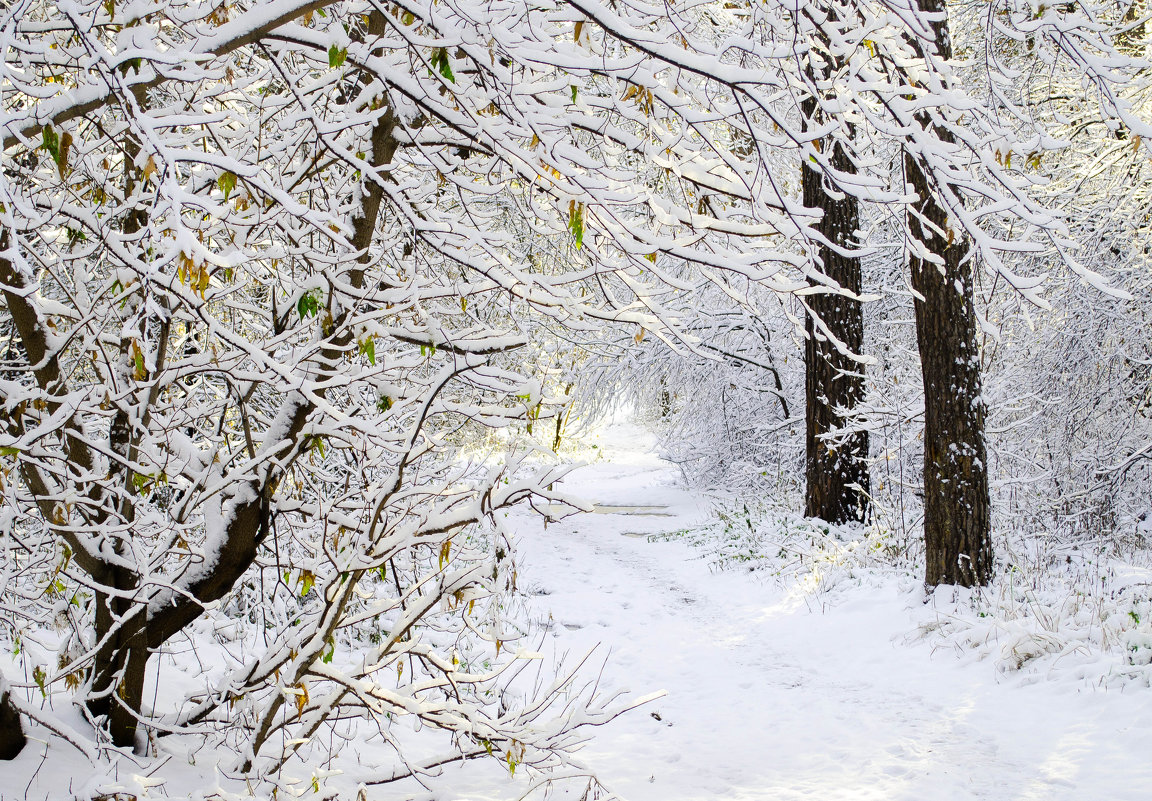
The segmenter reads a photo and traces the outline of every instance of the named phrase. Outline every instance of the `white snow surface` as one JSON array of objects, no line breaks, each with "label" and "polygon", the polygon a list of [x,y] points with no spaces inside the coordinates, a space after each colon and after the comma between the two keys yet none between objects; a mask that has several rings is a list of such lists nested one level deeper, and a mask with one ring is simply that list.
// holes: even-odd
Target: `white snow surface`
[{"label": "white snow surface", "polygon": [[[871,801],[988,799],[1022,801],[1134,801],[1152,798],[1152,690],[1135,684],[1107,685],[1075,680],[1024,679],[917,632],[939,614],[913,578],[862,582],[836,593],[831,602],[741,570],[713,571],[698,550],[679,542],[649,541],[645,535],[696,526],[712,514],[705,500],[685,489],[678,470],[654,455],[651,436],[631,425],[617,424],[595,438],[604,458],[570,473],[564,488],[601,506],[601,513],[576,516],[545,528],[526,515],[517,520],[521,584],[535,594],[534,613],[552,624],[552,648],[578,653],[598,643],[609,651],[602,683],[644,694],[663,688],[667,695],[604,726],[579,756],[612,791],[630,801],[768,800]],[[489,794],[460,784],[456,798],[515,798],[512,787]]]},{"label": "white snow surface", "polygon": [[[1052,668],[1062,655],[1035,658],[1042,669],[1005,670],[994,642],[982,653],[931,624],[961,614],[937,595],[927,602],[916,578],[893,571],[860,571],[862,578],[839,582],[832,593],[798,581],[774,581],[744,568],[716,570],[701,549],[678,538],[650,540],[649,536],[695,528],[716,519],[709,500],[687,489],[677,468],[655,456],[653,438],[634,424],[618,422],[589,438],[600,457],[566,476],[562,489],[596,505],[596,510],[546,525],[527,509],[510,512],[507,526],[518,538],[518,577],[529,616],[542,628],[518,645],[545,653],[545,667],[566,654],[570,662],[596,647],[590,679],[636,698],[661,690],[667,694],[595,730],[577,758],[597,774],[605,789],[589,798],[617,797],[631,801],[799,801],[877,801],[990,799],[996,801],[1141,801],[1152,798],[1152,694],[1145,680],[1099,681],[1099,672]],[[58,739],[42,764],[43,730],[29,748],[13,763],[0,763],[0,800],[89,797],[110,787]],[[430,783],[433,798],[449,801],[510,801],[524,797],[581,799],[587,781],[578,780],[533,794],[533,777],[485,760],[451,767]],[[152,765],[122,766],[117,782],[139,798],[241,798],[244,785],[222,778],[205,753],[195,760],[172,760],[155,773],[167,781],[148,788]],[[429,798],[420,787],[385,786],[366,790],[366,799]]]}]

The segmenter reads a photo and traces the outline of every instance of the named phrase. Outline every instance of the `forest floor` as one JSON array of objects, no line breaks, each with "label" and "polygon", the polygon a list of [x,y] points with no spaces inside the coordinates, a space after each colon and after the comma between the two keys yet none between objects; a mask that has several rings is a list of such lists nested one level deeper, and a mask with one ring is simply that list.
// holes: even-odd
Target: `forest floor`
[{"label": "forest floor", "polygon": [[[586,437],[579,450],[590,462],[567,475],[561,488],[596,508],[549,524],[528,509],[510,511],[505,526],[515,539],[522,604],[510,617],[528,627],[524,647],[542,653],[541,675],[593,653],[582,673],[604,692],[625,692],[624,700],[666,693],[596,729],[576,756],[602,783],[590,794],[586,777],[542,787],[524,769],[513,774],[495,758],[448,767],[426,786],[372,788],[365,797],[372,800],[500,801],[618,797],[627,801],[962,801],[1147,801],[1152,795],[1152,571],[1095,551],[1071,551],[1046,561],[1011,555],[1012,567],[982,596],[948,590],[925,596],[914,554],[896,548],[884,528],[830,529],[763,506],[749,510],[744,499],[707,496],[686,489],[678,468],[656,456],[653,436],[631,423],[618,422]],[[0,800],[73,798],[73,788],[113,786],[61,746],[45,758],[37,746],[0,770]],[[146,790],[143,778],[165,764],[128,766],[109,775],[139,798],[246,798],[243,782],[223,779],[210,753],[167,763],[168,779]],[[343,758],[366,766],[382,747],[363,742],[346,749]]]},{"label": "forest floor", "polygon": [[[911,571],[848,570],[832,590],[809,571],[803,580],[770,580],[744,566],[719,570],[699,544],[689,545],[682,534],[716,519],[709,501],[687,490],[677,469],[654,455],[652,437],[633,425],[618,424],[595,437],[600,458],[568,475],[564,489],[598,505],[598,510],[543,527],[537,517],[514,513],[511,527],[519,533],[519,579],[530,595],[530,613],[549,630],[546,649],[577,654],[598,645],[604,663],[601,686],[643,694],[664,689],[668,695],[626,714],[599,730],[579,756],[610,790],[631,801],[814,799],[829,801],[993,799],[997,801],[1135,801],[1152,797],[1152,690],[1129,674],[1109,682],[1100,654],[1084,656],[1078,669],[1061,669],[1061,654],[1028,653],[1009,625],[973,631],[990,640],[977,649],[942,634],[959,615],[981,622],[970,598],[928,597]],[[514,798],[529,786],[524,778],[485,785],[463,769],[444,798]],[[1074,643],[1063,657],[1086,651]]]}]

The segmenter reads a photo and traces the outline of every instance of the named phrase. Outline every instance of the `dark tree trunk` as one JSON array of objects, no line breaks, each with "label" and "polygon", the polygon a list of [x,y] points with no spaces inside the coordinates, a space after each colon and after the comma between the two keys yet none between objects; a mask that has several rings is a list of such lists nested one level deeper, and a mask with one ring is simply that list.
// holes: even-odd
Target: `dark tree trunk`
[{"label": "dark tree trunk", "polygon": [[[914,247],[910,260],[912,287],[918,295],[914,303],[925,398],[925,532],[927,585],[954,584],[964,586],[986,585],[991,580],[993,556],[990,535],[990,509],[984,428],[985,416],[973,297],[973,272],[966,235],[950,229],[948,214],[935,195],[930,178],[914,155],[906,152],[904,162],[906,177],[918,198],[908,216],[909,235],[941,263],[928,262]],[[921,11],[934,14],[935,49],[942,58],[952,58],[944,0],[918,0]],[[932,135],[944,144],[954,142],[951,132],[937,127]],[[922,126],[930,126],[928,118],[919,118]]]},{"label": "dark tree trunk", "polygon": [[[867,431],[858,431],[828,440],[823,435],[845,428],[848,416],[865,395],[863,365],[841,351],[810,315],[806,325],[805,365],[806,375],[806,492],[805,515],[836,523],[852,521],[867,522],[870,514],[870,484],[867,460],[869,444]],[[804,205],[824,212],[816,228],[823,240],[818,249],[823,274],[856,296],[861,293],[861,268],[859,258],[852,253],[859,224],[858,200],[849,194],[829,191],[829,179],[805,162],[801,168]],[[808,306],[829,333],[853,354],[861,354],[863,347],[863,304],[836,292],[808,295]],[[821,149],[831,148],[830,161],[836,172],[854,174],[855,166],[840,144],[825,138]],[[808,98],[801,105],[806,120],[816,121],[820,112],[815,98]]]},{"label": "dark tree trunk", "polygon": [[4,679],[0,677],[0,760],[10,760],[15,758],[22,750],[26,743],[26,737],[23,731],[21,719],[18,712],[11,701],[9,689]]},{"label": "dark tree trunk", "polygon": [[92,671],[92,694],[87,704],[90,713],[96,717],[106,716],[109,735],[114,745],[121,747],[133,747],[142,706],[145,674],[149,651],[147,646],[148,626],[133,622],[119,626],[112,632],[112,627],[131,618],[140,619],[142,611],[126,600],[114,598],[112,604],[115,614],[109,608],[107,595],[101,594],[97,597],[96,632],[99,639],[107,636],[107,644],[97,652]]}]

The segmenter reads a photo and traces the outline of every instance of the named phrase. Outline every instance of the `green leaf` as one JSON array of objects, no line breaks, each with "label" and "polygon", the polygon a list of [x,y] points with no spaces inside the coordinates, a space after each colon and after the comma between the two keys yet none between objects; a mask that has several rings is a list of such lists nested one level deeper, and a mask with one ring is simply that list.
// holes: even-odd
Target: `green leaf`
[{"label": "green leaf", "polygon": [[320,307],[320,302],[317,290],[312,290],[303,294],[298,301],[297,306],[298,313],[301,319],[317,315]]},{"label": "green leaf", "polygon": [[139,74],[142,63],[142,58],[138,57],[126,61],[119,66],[119,70],[122,76],[126,77],[130,69]]},{"label": "green leaf", "polygon": [[42,666],[37,665],[33,671],[33,677],[42,694],[42,696],[46,698],[46,683],[47,676],[46,672]]},{"label": "green leaf", "polygon": [[315,451],[317,451],[322,459],[325,458],[325,448],[324,441],[322,436],[313,436],[311,439],[311,448]]},{"label": "green leaf", "polygon": [[334,655],[334,639],[330,636],[325,640],[329,646],[329,650],[322,657],[322,661],[326,664],[331,663]]},{"label": "green leaf", "polygon": [[401,18],[402,24],[405,26],[410,26],[415,21],[415,17],[413,13],[409,11],[405,11]]},{"label": "green leaf", "polygon": [[374,349],[374,338],[370,337],[360,343],[359,348],[361,354],[365,355],[373,366],[376,364]]},{"label": "green leaf", "polygon": [[217,183],[224,195],[224,199],[227,200],[230,193],[236,186],[237,176],[233,173],[229,171],[224,171],[219,177]]},{"label": "green leaf", "polygon": [[338,68],[344,64],[347,56],[347,48],[338,48],[336,44],[332,44],[328,52],[329,68]]},{"label": "green leaf", "polygon": [[47,150],[52,157],[54,161],[58,163],[60,158],[59,147],[59,138],[57,134],[50,125],[45,125],[42,131],[42,149]]},{"label": "green leaf", "polygon": [[582,241],[584,233],[583,214],[583,203],[578,204],[574,202],[570,205],[569,229],[575,239],[575,244],[578,249],[582,247]]},{"label": "green leaf", "polygon": [[441,76],[450,82],[455,83],[455,79],[451,67],[446,48],[441,47],[436,49],[433,53],[432,60],[432,65],[437,68]]},{"label": "green leaf", "polygon": [[391,409],[394,403],[393,398],[386,396],[381,396],[377,403],[378,410],[382,412],[386,412]]},{"label": "green leaf", "polygon": [[3,447],[0,447],[0,456],[13,456],[17,455],[21,452],[19,448],[11,446],[7,446]]},{"label": "green leaf", "polygon": [[576,103],[578,94],[578,88],[574,84],[571,88],[571,99],[572,103]]}]

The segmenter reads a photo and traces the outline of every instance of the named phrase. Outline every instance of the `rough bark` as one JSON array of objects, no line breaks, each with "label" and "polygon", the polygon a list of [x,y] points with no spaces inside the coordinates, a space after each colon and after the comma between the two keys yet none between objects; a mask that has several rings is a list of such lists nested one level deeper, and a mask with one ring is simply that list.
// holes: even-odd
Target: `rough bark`
[{"label": "rough bark", "polygon": [[[967,236],[950,228],[947,209],[940,203],[929,176],[915,155],[905,152],[905,177],[918,198],[908,213],[909,234],[920,246],[913,248],[910,263],[912,285],[917,295],[914,304],[925,397],[924,470],[925,500],[926,585],[933,587],[944,583],[965,586],[985,585],[991,580],[993,556],[990,534],[990,507],[984,427],[985,415],[973,296],[973,273]],[[944,0],[919,0],[920,11],[934,15],[935,48],[941,58],[950,59],[952,55]],[[944,144],[954,141],[950,132],[937,126],[931,134]],[[925,129],[931,124],[926,117],[918,120]]]},{"label": "rough bark", "polygon": [[10,690],[5,680],[0,676],[0,759],[5,761],[13,759],[20,753],[26,743],[26,739],[19,714],[10,700]]},{"label": "rough bark", "polygon": [[[806,492],[805,515],[836,523],[868,520],[870,513],[870,482],[867,461],[869,442],[866,430],[826,439],[825,435],[844,428],[852,411],[865,395],[863,365],[837,347],[832,337],[854,355],[863,352],[863,311],[861,302],[832,291],[808,296],[808,305],[825,330],[810,315],[806,325],[805,363],[806,389]],[[854,240],[859,224],[859,203],[856,197],[829,189],[829,177],[804,162],[801,169],[804,202],[807,207],[821,210],[823,216],[815,228],[823,240],[818,251],[822,273],[845,290],[859,296],[861,289],[861,260],[851,251],[857,246]],[[831,166],[839,173],[854,174],[855,166],[841,145],[826,137],[821,144],[821,151],[830,151]],[[820,112],[815,97],[804,100],[801,108],[807,120],[816,121]]]}]

